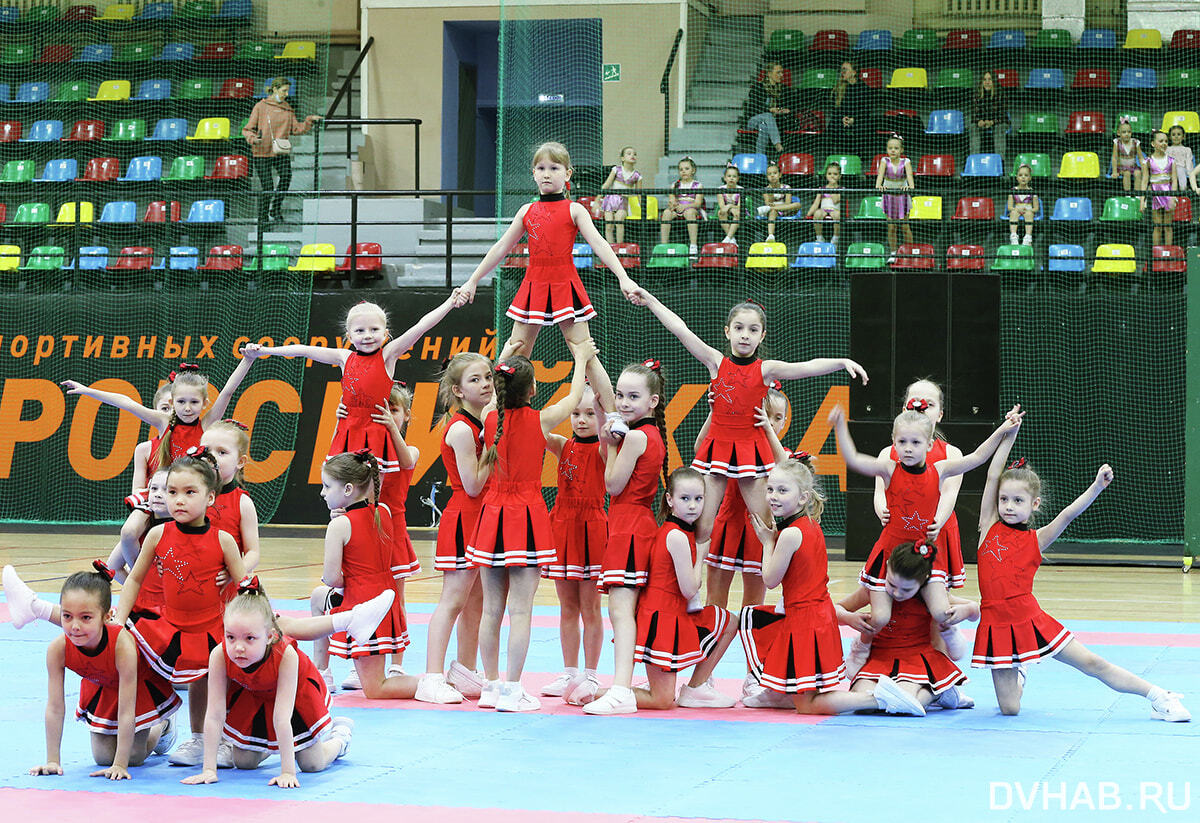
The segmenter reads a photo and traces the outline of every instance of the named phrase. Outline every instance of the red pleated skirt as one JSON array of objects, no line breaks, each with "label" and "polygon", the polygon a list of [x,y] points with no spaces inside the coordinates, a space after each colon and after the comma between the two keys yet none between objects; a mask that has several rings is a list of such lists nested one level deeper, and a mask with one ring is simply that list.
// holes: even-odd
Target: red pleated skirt
[{"label": "red pleated skirt", "polygon": [[698,664],[711,654],[732,618],[728,611],[710,604],[697,612],[691,613],[665,609],[639,608],[637,614],[637,638],[633,660],[669,671],[679,671]]},{"label": "red pleated skirt", "polygon": [[843,681],[845,671],[840,635],[832,602],[827,600],[818,604],[794,607],[788,604],[785,615],[777,614],[773,606],[745,607],[741,613],[739,631],[751,673],[759,684],[776,692],[793,693],[815,690],[823,692],[835,689]]}]

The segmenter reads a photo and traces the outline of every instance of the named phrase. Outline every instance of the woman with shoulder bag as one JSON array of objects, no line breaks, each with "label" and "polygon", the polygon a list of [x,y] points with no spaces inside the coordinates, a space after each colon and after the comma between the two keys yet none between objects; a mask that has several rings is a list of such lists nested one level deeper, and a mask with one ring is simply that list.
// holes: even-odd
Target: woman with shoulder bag
[{"label": "woman with shoulder bag", "polygon": [[282,207],[283,194],[291,187],[291,136],[307,133],[322,116],[313,114],[299,121],[287,99],[291,87],[287,77],[276,77],[271,83],[267,97],[256,104],[242,133],[252,150],[253,164],[263,192],[276,192],[273,196],[264,193],[259,202],[259,223],[283,220]]}]

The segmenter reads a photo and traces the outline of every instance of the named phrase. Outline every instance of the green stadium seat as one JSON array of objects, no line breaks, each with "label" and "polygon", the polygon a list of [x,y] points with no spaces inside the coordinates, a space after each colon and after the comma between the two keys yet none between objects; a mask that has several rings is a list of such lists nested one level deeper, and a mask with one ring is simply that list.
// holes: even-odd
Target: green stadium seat
[{"label": "green stadium seat", "polygon": [[1114,196],[1106,199],[1099,219],[1106,222],[1129,221],[1139,221],[1142,217],[1139,198],[1131,196]]},{"label": "green stadium seat", "polygon": [[88,81],[78,80],[69,80],[61,83],[58,88],[58,92],[51,102],[79,102],[88,101],[90,94],[90,87]]},{"label": "green stadium seat", "polygon": [[235,60],[254,61],[264,61],[273,59],[274,55],[274,48],[273,44],[265,42],[244,42],[238,46],[235,55]]},{"label": "green stadium seat", "polygon": [[109,136],[103,139],[107,141],[118,141],[123,142],[144,140],[146,133],[146,125],[144,120],[137,118],[128,118],[115,121],[110,128]]},{"label": "green stadium seat", "polygon": [[829,155],[826,158],[822,168],[826,168],[832,163],[836,163],[841,167],[843,176],[862,175],[862,163],[860,157],[852,155]]},{"label": "green stadium seat", "polygon": [[1052,161],[1049,155],[1040,153],[1022,153],[1015,158],[1011,170],[1011,176],[1015,177],[1016,171],[1021,165],[1028,165],[1031,169],[1033,178],[1048,178],[1052,176]]},{"label": "green stadium seat", "polygon": [[998,247],[991,267],[992,271],[1033,271],[1035,267],[1033,248],[1022,244],[1005,244]]},{"label": "green stadium seat", "polygon": [[58,246],[39,246],[32,249],[25,265],[20,267],[21,270],[48,271],[56,271],[64,268],[65,248]]},{"label": "green stadium seat", "polygon": [[34,58],[34,50],[32,46],[23,44],[9,44],[4,46],[0,53],[0,64],[11,65],[19,65],[32,62]]},{"label": "green stadium seat", "polygon": [[184,81],[178,85],[177,94],[177,99],[182,100],[207,100],[213,97],[213,81],[209,78],[193,78]]},{"label": "green stadium seat", "polygon": [[876,270],[885,268],[887,252],[884,244],[876,243],[862,242],[851,244],[847,250],[845,264],[846,268],[854,268]]},{"label": "green stadium seat", "polygon": [[788,29],[778,29],[771,33],[767,46],[767,52],[798,51],[802,49],[804,44],[804,35],[800,30]]},{"label": "green stadium seat", "polygon": [[256,255],[244,255],[242,267],[244,271],[287,271],[290,267],[290,247],[285,243],[264,243],[260,253]]},{"label": "green stadium seat", "polygon": [[799,89],[822,90],[828,90],[833,88],[838,76],[838,71],[834,69],[817,69],[815,68],[804,71],[799,85]]},{"label": "green stadium seat", "polygon": [[19,205],[11,222],[17,224],[44,224],[50,222],[50,204],[42,202],[28,202]]},{"label": "green stadium seat", "polygon": [[17,184],[28,183],[34,181],[35,161],[28,159],[9,160],[4,165],[3,171],[0,175],[0,184]]},{"label": "green stadium seat", "polygon": [[647,265],[648,268],[687,268],[691,265],[688,256],[688,246],[684,244],[659,243],[652,248],[650,260]]},{"label": "green stadium seat", "polygon": [[904,51],[929,52],[938,50],[940,45],[936,30],[932,29],[911,29],[904,32],[897,45],[898,49]]},{"label": "green stadium seat", "polygon": [[947,68],[939,70],[936,79],[935,89],[954,89],[970,91],[974,89],[974,72],[967,68]]},{"label": "green stadium seat", "polygon": [[25,10],[20,21],[24,24],[35,26],[44,26],[53,22],[58,18],[61,9],[56,5],[47,4],[32,7]]},{"label": "green stadium seat", "polygon": [[205,159],[201,156],[178,156],[173,159],[169,172],[162,177],[162,181],[190,181],[203,179],[205,170]]},{"label": "green stadium seat", "polygon": [[185,0],[181,7],[177,9],[177,19],[185,21],[203,21],[214,17],[216,12],[216,4],[214,0]]},{"label": "green stadium seat", "polygon": [[1155,125],[1149,113],[1144,111],[1124,111],[1118,113],[1115,122],[1119,124],[1122,119],[1128,119],[1134,134],[1148,135]]},{"label": "green stadium seat", "polygon": [[1072,49],[1074,45],[1070,32],[1063,29],[1044,29],[1038,32],[1031,45],[1035,49]]},{"label": "green stadium seat", "polygon": [[858,211],[854,219],[859,220],[887,220],[886,213],[882,210],[881,201],[881,196],[869,196],[860,201]]},{"label": "green stadium seat", "polygon": [[150,61],[154,57],[155,48],[145,43],[131,43],[122,45],[118,50],[115,58],[115,62],[122,63],[131,63]]}]

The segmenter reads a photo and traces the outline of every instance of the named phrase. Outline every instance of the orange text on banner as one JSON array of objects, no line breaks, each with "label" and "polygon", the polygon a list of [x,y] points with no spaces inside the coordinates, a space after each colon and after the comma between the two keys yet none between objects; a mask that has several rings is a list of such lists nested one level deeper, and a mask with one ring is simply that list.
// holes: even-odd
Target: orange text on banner
[{"label": "orange text on banner", "polygon": [[[25,379],[9,378],[3,382],[3,393],[0,397],[0,478],[9,478],[15,444],[36,442],[50,437],[59,427],[64,417],[65,405],[63,390],[54,382],[41,379]],[[22,419],[23,407],[28,400],[39,404],[40,410],[37,416],[31,419]]]},{"label": "orange text on banner", "polygon": [[[101,406],[100,401],[81,395],[73,413],[68,442],[68,461],[77,474],[84,479],[97,482],[107,480],[120,474],[127,468],[138,441],[142,426],[141,421],[132,414],[119,413],[117,419],[117,431],[105,458],[96,458],[91,451],[97,416]],[[138,403],[142,402],[137,389],[127,381],[108,377],[92,383],[92,388],[124,395]]]}]

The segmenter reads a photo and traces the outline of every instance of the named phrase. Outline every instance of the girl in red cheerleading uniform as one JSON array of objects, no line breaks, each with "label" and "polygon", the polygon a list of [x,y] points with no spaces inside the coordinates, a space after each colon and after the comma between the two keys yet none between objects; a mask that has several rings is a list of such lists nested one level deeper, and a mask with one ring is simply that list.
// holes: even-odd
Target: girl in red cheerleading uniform
[{"label": "girl in red cheerleading uniform", "polygon": [[[485,420],[484,442],[489,444],[482,461],[493,467],[477,528],[466,555],[479,568],[484,597],[484,608],[480,628],[480,649],[487,681],[479,701],[479,707],[508,711],[536,711],[541,701],[526,692],[520,682],[530,637],[533,600],[540,580],[539,568],[556,559],[550,518],[542,494],[541,474],[548,431],[564,422],[582,397],[586,364],[597,352],[591,341],[570,345],[576,362],[568,395],[539,411],[529,405],[537,390],[532,362],[518,355],[495,366],[496,409]],[[499,649],[501,624],[507,610],[509,621],[506,677],[502,684],[499,679]]]},{"label": "girl in red cheerleading uniform", "polygon": [[[484,410],[494,397],[492,362],[478,353],[462,352],[451,358],[441,377],[438,397],[444,409],[441,455],[452,493],[439,522],[434,566],[443,573],[442,590],[427,631],[427,667],[416,692],[416,700],[433,703],[460,703],[465,696],[479,698],[484,680],[475,670],[478,653],[479,622],[482,611],[482,594],[477,570],[466,558],[467,547],[474,534],[482,504],[481,497],[491,468],[481,464]],[[457,621],[457,654],[447,674],[444,668],[449,639]]]},{"label": "girl in red cheerleading uniform", "polygon": [[[701,607],[699,601],[703,556],[698,557],[692,525],[704,509],[704,476],[689,467],[673,471],[667,481],[663,508],[670,513],[657,533],[650,555],[647,582],[638,601],[637,614],[637,638],[634,661],[645,663],[650,688],[633,690],[639,709],[667,709],[676,706],[691,708],[730,708],[737,700],[719,692],[707,681],[737,632],[733,617],[726,609],[713,605]],[[693,665],[696,669],[676,698],[676,673]]]},{"label": "girl in red cheerleading uniform", "polygon": [[224,613],[223,642],[212,650],[209,661],[209,692],[205,726],[203,771],[181,781],[186,784],[217,783],[217,753],[222,734],[232,740],[233,762],[240,769],[254,769],[272,753],[280,756],[280,774],[269,781],[269,785],[290,788],[299,786],[296,771],[319,772],[347,753],[354,724],[348,717],[330,718],[331,699],[323,679],[310,659],[297,646],[291,632],[308,640],[338,630],[369,635],[389,613],[395,595],[389,590],[384,596],[333,616],[278,619],[256,576],[242,580]]},{"label": "girl in red cheerleading uniform", "polygon": [[91,774],[115,780],[131,778],[127,767],[141,765],[151,753],[170,746],[174,737],[167,720],[182,704],[169,683],[147,665],[129,631],[104,619],[111,615],[111,573],[101,561],[95,561],[96,572],[78,572],[70,576],[62,587],[60,598],[63,634],[52,640],[46,654],[50,682],[46,719],[47,761],[29,771],[35,775],[62,775],[60,748],[65,709],[64,672],[69,669],[82,677],[76,719],[87,723],[92,733],[92,754],[103,769]]},{"label": "girl in red cheerleading uniform", "polygon": [[[260,549],[257,511],[252,499],[243,487],[245,466],[249,458],[250,437],[248,427],[234,419],[223,419],[210,426],[201,439],[202,446],[208,449],[216,462],[221,486],[213,505],[208,512],[209,519],[218,528],[233,536],[243,559],[244,568],[247,573],[253,572],[260,564]],[[223,586],[223,595],[227,600],[234,597],[236,580]]]},{"label": "girl in red cheerleading uniform", "polygon": [[[383,424],[387,429],[398,459],[398,470],[389,476],[381,491],[380,500],[391,512],[393,530],[392,559],[391,569],[400,609],[405,613],[404,581],[421,570],[406,524],[406,505],[413,474],[420,456],[419,449],[406,442],[404,436],[411,416],[412,394],[402,381],[394,384],[389,394],[387,406],[378,406],[373,419]],[[392,653],[388,674],[402,674],[403,651]]]},{"label": "girl in red cheerleading uniform", "polygon": [[[613,632],[615,676],[613,686],[598,699],[583,706],[588,714],[632,713],[638,709],[632,686],[636,637],[636,611],[639,592],[648,579],[650,555],[658,529],[654,506],[661,475],[665,480],[667,463],[665,411],[665,382],[660,363],[656,358],[623,369],[614,391],[617,419],[610,418],[600,430],[601,447],[605,450],[605,486],[610,496],[609,535],[596,585],[609,596],[609,617]],[[595,386],[608,386],[607,374]]]},{"label": "girl in red cheerleading uniform", "polygon": [[1113,469],[1107,464],[1100,466],[1093,484],[1046,525],[1036,529],[1029,524],[1041,505],[1041,480],[1022,458],[1003,468],[1019,429],[1014,426],[1002,441],[991,462],[981,504],[977,571],[981,597],[981,619],[975,638],[972,666],[991,669],[997,701],[1003,715],[1015,715],[1019,713],[1025,678],[1025,665],[1053,657],[1099,680],[1117,692],[1142,695],[1150,701],[1152,718],[1173,722],[1185,722],[1192,718],[1176,693],[1169,692],[1096,655],[1077,640],[1055,619],[1043,611],[1032,592],[1033,580],[1044,553],[1074,519],[1081,515],[1113,480]]},{"label": "girl in red cheerleading uniform", "polygon": [[[569,199],[569,181],[573,170],[568,150],[557,142],[546,142],[535,151],[532,163],[533,178],[539,192],[539,200],[518,209],[509,227],[488,252],[473,273],[459,290],[459,305],[472,302],[478,282],[501,263],[524,234],[528,236],[529,258],[525,276],[507,312],[514,323],[511,335],[500,353],[498,363],[515,354],[531,357],[540,328],[545,325],[559,325],[567,342],[581,343],[590,337],[587,321],[596,316],[572,259],[576,236],[580,235],[603,264],[614,272],[627,298],[638,287],[629,277],[610,245],[596,229],[587,208]],[[595,383],[599,360],[588,366],[588,377]]]},{"label": "girl in red cheerleading uniform", "polygon": [[150,564],[156,565],[163,583],[163,603],[161,616],[146,614],[129,626],[151,667],[174,684],[189,684],[189,712],[194,740],[186,741],[172,757],[178,765],[194,765],[202,751],[202,733],[206,698],[205,683],[209,653],[220,641],[223,603],[216,578],[223,571],[232,579],[240,579],[243,573],[242,559],[233,537],[212,525],[205,514],[216,498],[219,482],[216,466],[206,449],[192,449],[192,453],[173,461],[167,475],[167,505],[173,520],[151,530],[127,580],[114,620],[124,626],[131,613]]},{"label": "girl in red cheerleading uniform", "polygon": [[[870,622],[876,632],[890,621],[892,601],[885,588],[886,562],[893,548],[901,543],[928,540],[937,514],[942,482],[979,466],[991,456],[1005,433],[1019,422],[1021,414],[1018,406],[1012,409],[998,428],[974,452],[959,458],[947,458],[935,464],[928,457],[933,442],[934,422],[919,410],[907,410],[895,418],[892,434],[897,459],[892,459],[889,453],[874,457],[858,453],[851,437],[843,410],[836,406],[828,417],[835,430],[839,449],[849,470],[882,479],[885,485],[889,517],[860,574],[860,584],[870,590],[871,613]],[[947,585],[953,574],[940,552],[928,582],[922,587],[921,594],[934,620],[942,624],[949,608]],[[864,633],[852,644],[847,661],[847,676],[853,676],[865,661],[871,634]]]},{"label": "girl in red cheerleading uniform", "polygon": [[762,360],[756,354],[766,335],[766,318],[762,306],[753,302],[739,303],[730,310],[723,330],[732,354],[726,356],[700,339],[681,318],[646,291],[638,290],[632,299],[647,306],[663,324],[708,371],[711,382],[712,404],[709,434],[697,449],[691,466],[706,475],[706,509],[697,525],[697,539],[701,544],[709,541],[717,511],[725,491],[727,479],[735,480],[748,509],[764,520],[770,517],[765,500],[765,479],[775,462],[765,432],[756,425],[756,412],[763,405],[768,389],[775,380],[788,380],[833,373],[843,369],[866,382],[868,376],[856,362],[845,358],[822,358],[801,362]]}]

